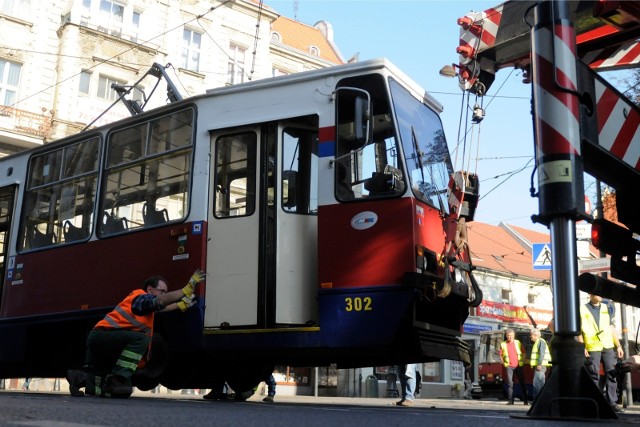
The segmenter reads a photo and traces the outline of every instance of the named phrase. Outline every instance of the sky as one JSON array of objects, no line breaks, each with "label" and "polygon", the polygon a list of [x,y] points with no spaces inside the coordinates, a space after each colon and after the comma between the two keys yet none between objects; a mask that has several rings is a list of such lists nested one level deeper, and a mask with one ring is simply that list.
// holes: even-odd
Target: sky
[{"label": "sky", "polygon": [[[388,59],[434,96],[445,107],[441,117],[451,151],[470,127],[470,115],[461,114],[462,94],[456,78],[448,78],[438,75],[442,66],[459,62],[456,50],[461,34],[456,20],[471,11],[482,11],[498,5],[501,1],[419,0],[265,0],[265,4],[276,10],[280,14],[312,26],[323,19],[333,26],[334,42],[345,60],[357,54],[360,61],[383,57]],[[501,222],[541,232],[548,233],[546,226],[532,222],[531,215],[538,213],[538,199],[530,196],[531,178],[534,162],[534,147],[530,100],[531,85],[522,83],[522,73],[512,68],[506,68],[497,72],[495,81],[484,98],[485,117],[472,136],[467,135],[465,150],[465,169],[478,174],[480,185],[480,199],[475,220],[497,226]],[[594,201],[595,191],[592,180],[587,177],[585,183],[586,194]],[[462,155],[452,155],[455,171],[462,168]],[[537,191],[537,178],[534,182]]]}]

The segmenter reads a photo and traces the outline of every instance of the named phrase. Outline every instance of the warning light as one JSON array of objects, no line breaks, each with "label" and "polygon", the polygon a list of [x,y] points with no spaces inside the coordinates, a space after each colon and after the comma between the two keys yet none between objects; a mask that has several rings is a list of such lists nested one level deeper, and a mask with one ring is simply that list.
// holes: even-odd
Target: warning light
[{"label": "warning light", "polygon": [[623,257],[630,256],[635,258],[635,254],[640,248],[640,242],[633,238],[632,231],[602,218],[594,219],[592,224],[591,235],[593,245],[597,248],[613,257]]}]

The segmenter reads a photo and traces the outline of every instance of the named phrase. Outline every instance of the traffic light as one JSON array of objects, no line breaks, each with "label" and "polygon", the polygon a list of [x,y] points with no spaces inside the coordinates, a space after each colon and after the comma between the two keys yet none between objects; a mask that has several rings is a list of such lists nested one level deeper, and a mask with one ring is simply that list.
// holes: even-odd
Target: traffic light
[{"label": "traffic light", "polygon": [[636,285],[640,285],[640,268],[637,264],[636,257],[640,250],[640,241],[633,237],[633,232],[628,229],[602,218],[598,218],[593,221],[592,226],[592,242],[594,246],[607,254],[611,256],[611,276],[617,279]]}]

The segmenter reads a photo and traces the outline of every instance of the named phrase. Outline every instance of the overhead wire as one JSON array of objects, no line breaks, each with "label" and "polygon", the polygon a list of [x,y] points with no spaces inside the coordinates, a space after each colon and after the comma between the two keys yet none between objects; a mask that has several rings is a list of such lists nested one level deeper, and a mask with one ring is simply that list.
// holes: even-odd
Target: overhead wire
[{"label": "overhead wire", "polygon": [[[464,91],[462,99],[462,108],[464,108],[465,102],[464,103],[465,96],[464,92],[466,92],[466,109],[465,131],[462,137],[460,135],[461,124],[459,124],[458,137],[455,148],[456,152],[456,165],[457,163],[457,154],[461,143],[463,146],[463,154],[466,150],[467,138],[470,137],[470,147],[474,142],[474,130],[477,126],[476,158],[475,167],[477,172],[480,149],[481,124],[482,117],[469,128],[469,122],[468,120],[469,112],[477,107],[483,116],[493,101],[498,95],[504,86],[516,69],[514,66],[509,74],[498,88],[494,95],[492,95],[485,108],[484,103],[484,93],[480,97],[476,91],[476,103],[479,97],[483,100],[471,108],[470,91]],[[512,177],[526,169],[533,159],[532,156],[524,167],[512,172],[507,173],[508,177],[482,196],[479,200],[486,196],[502,185]],[[475,45],[472,50],[476,51],[479,46],[483,30],[482,26],[479,34],[475,39]],[[498,11],[489,12],[483,19],[489,19],[492,13],[496,14],[505,12],[507,5],[506,3],[502,12]],[[471,159],[471,147],[466,167],[470,167]],[[463,155],[463,169],[464,171],[464,153]],[[529,98],[519,97],[523,100]],[[477,21],[473,24],[476,24],[481,21]]]},{"label": "overhead wire", "polygon": [[258,43],[261,18],[263,10],[263,0],[259,0],[258,12],[257,17],[256,30],[254,38],[254,46],[252,54],[252,61],[251,70],[248,79],[251,80],[255,70],[255,63],[257,52]]},{"label": "overhead wire", "polygon": [[55,83],[16,101],[7,107],[14,107],[20,103],[53,88],[78,76],[84,71],[92,70],[103,64],[108,63],[119,56],[150,42],[190,23],[203,17],[212,12],[216,9],[235,0],[222,0],[218,6],[212,6],[205,12],[203,14],[197,15],[193,18],[152,37],[139,43],[134,43],[134,45],[119,52],[104,60],[96,60],[97,63]]}]

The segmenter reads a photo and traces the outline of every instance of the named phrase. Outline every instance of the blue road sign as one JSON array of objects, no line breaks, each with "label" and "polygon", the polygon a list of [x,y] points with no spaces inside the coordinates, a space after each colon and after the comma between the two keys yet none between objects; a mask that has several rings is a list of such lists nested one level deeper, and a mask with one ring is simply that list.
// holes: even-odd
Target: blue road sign
[{"label": "blue road sign", "polygon": [[551,243],[532,243],[532,261],[534,270],[552,270],[551,249]]}]

